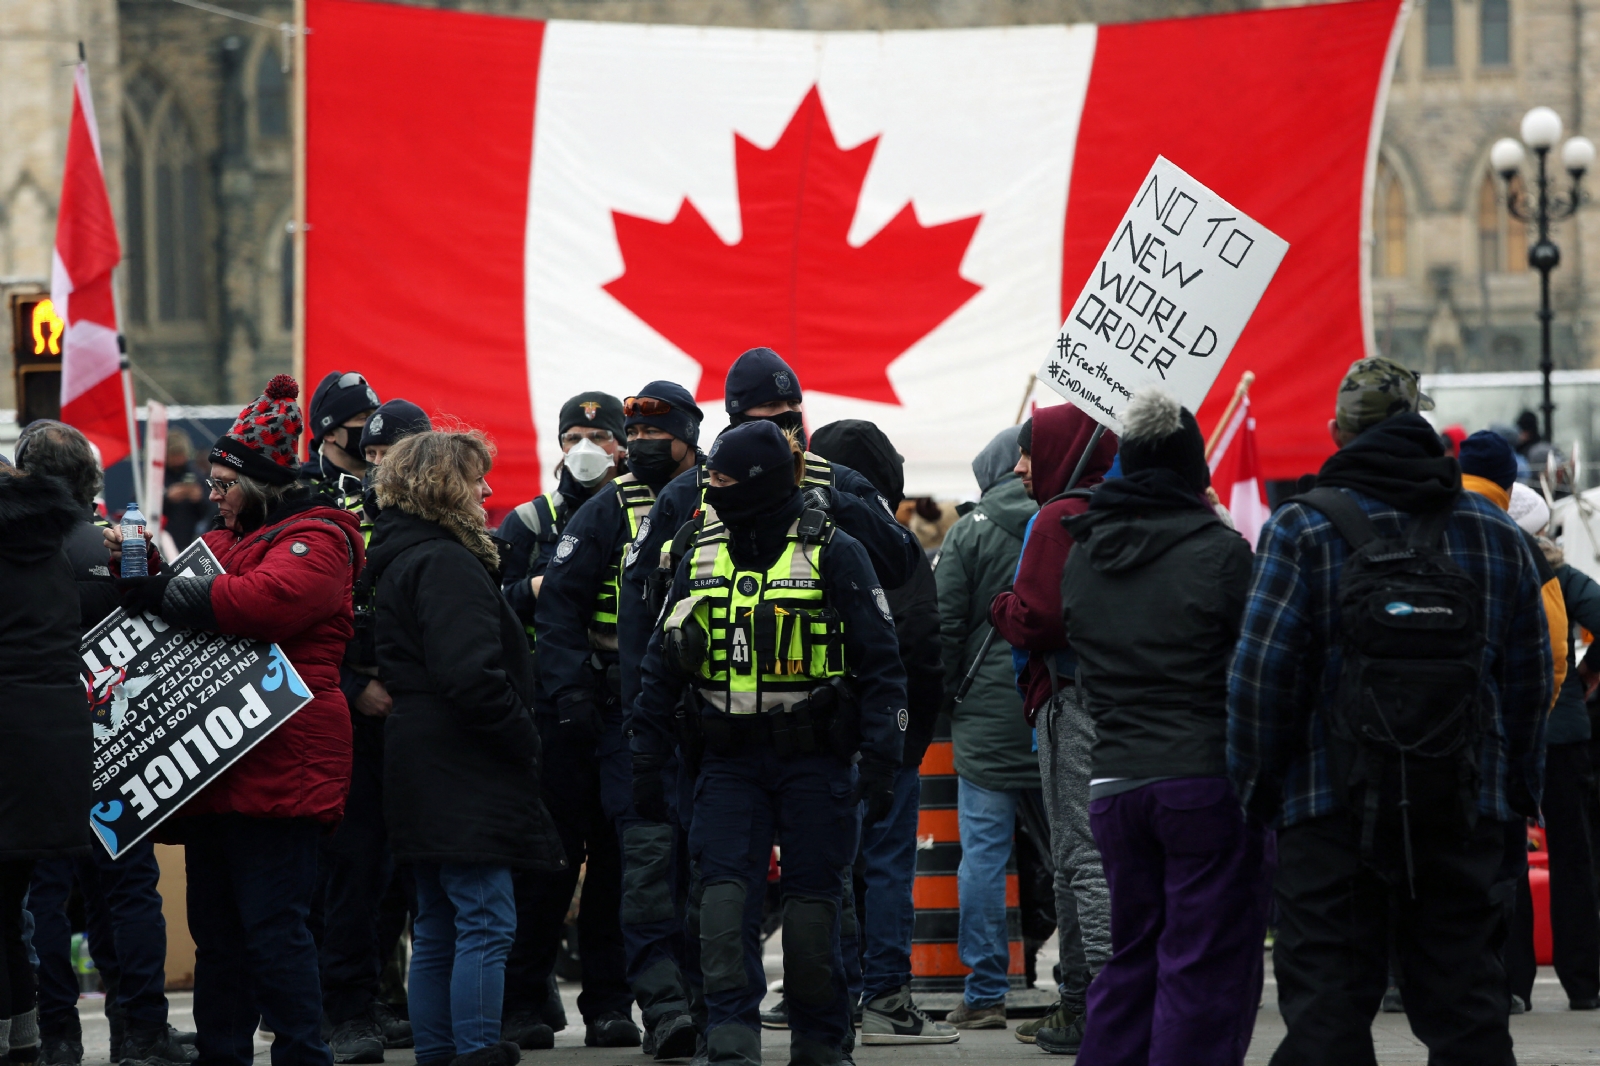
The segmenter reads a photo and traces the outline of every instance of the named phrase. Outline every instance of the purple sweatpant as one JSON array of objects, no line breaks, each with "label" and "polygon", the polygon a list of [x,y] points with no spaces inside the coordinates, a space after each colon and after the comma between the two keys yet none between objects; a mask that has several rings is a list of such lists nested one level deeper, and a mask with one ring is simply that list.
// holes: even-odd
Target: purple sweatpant
[{"label": "purple sweatpant", "polygon": [[1228,779],[1220,777],[1170,779],[1090,802],[1091,826],[1102,856],[1111,899],[1112,956],[1089,988],[1086,1030],[1078,1061],[1082,1066],[1239,1066],[1248,1048],[1263,983],[1264,934],[1272,871],[1267,830],[1246,821]]}]

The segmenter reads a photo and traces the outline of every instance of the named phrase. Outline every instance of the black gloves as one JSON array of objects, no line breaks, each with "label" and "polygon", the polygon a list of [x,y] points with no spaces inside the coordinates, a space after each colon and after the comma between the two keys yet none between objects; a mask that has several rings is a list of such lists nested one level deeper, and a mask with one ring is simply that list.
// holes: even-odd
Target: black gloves
[{"label": "black gloves", "polygon": [[601,709],[593,699],[586,696],[579,696],[560,703],[558,707],[558,721],[563,730],[568,730],[583,743],[598,743],[603,731],[603,726]]},{"label": "black gloves", "polygon": [[633,766],[633,805],[639,817],[650,822],[666,823],[670,820],[661,768],[636,757]]},{"label": "black gloves", "polygon": [[115,583],[123,606],[131,614],[149,613],[160,616],[162,600],[172,576],[171,571],[165,571],[152,576],[144,577],[115,578]]},{"label": "black gloves", "polygon": [[880,822],[890,814],[895,800],[894,788],[898,767],[888,761],[874,756],[864,755],[858,767],[858,782],[855,794],[856,802],[866,802],[864,825],[870,826]]}]

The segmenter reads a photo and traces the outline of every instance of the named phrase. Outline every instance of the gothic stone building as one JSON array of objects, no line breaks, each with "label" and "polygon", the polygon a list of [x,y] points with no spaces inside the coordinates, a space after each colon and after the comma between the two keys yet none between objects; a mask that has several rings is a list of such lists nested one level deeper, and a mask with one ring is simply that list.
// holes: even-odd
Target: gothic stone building
[{"label": "gothic stone building", "polygon": [[[265,376],[289,368],[293,299],[289,252],[292,177],[286,38],[273,26],[291,18],[291,5],[280,0],[218,0],[259,22],[231,20],[168,0],[31,0],[0,5],[0,292],[47,281],[77,40],[84,40],[95,83],[98,123],[126,257],[119,276],[124,322],[140,376],[139,393],[195,404],[240,402],[255,394]],[[1508,216],[1486,158],[1495,139],[1515,132],[1523,111],[1542,102],[1558,109],[1571,131],[1600,134],[1589,107],[1600,85],[1600,0],[1415,0],[1388,102],[1370,231],[1374,327],[1380,348],[1425,371],[1528,369],[1537,364],[1537,278],[1525,266],[1526,231]],[[440,0],[441,6],[530,16],[824,29],[873,29],[1144,18],[1273,5],[1266,0]],[[1600,212],[1592,208],[1556,231],[1564,259],[1555,276],[1557,366],[1595,365],[1600,288],[1586,286],[1587,250],[1600,236]],[[8,374],[0,376],[0,408],[13,407]]]}]

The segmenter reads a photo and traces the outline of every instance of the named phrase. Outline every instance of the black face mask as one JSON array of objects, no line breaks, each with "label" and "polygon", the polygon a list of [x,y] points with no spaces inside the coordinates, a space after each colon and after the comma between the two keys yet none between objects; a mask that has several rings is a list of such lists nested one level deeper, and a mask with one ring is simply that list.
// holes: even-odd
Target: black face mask
[{"label": "black face mask", "polygon": [[627,461],[629,469],[637,478],[659,494],[672,479],[681,461],[672,456],[675,438],[638,438],[627,442]]},{"label": "black face mask", "polygon": [[730,419],[730,425],[738,425],[748,421],[763,420],[771,422],[784,431],[792,430],[796,432],[802,449],[807,446],[807,437],[804,427],[803,412],[791,410],[774,415],[766,416],[732,415]]},{"label": "black face mask", "polygon": [[710,486],[705,491],[705,502],[715,510],[718,518],[733,530],[749,529],[766,521],[771,522],[776,514],[783,511],[785,503],[798,494],[791,468],[779,467],[747,480],[725,487]]}]

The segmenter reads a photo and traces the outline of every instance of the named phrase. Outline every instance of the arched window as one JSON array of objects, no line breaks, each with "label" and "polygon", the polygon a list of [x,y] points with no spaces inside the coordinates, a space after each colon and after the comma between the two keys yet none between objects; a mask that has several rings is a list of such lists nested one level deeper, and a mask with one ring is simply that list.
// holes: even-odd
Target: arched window
[{"label": "arched window", "polygon": [[163,91],[148,75],[140,74],[129,83],[126,93],[124,177],[126,200],[128,317],[132,324],[192,322],[205,319],[204,271],[205,249],[201,220],[201,168],[188,127],[171,91]]},{"label": "arched window", "polygon": [[257,58],[255,91],[256,128],[258,135],[265,138],[288,136],[288,110],[287,87],[277,48],[269,42],[264,44]]},{"label": "arched window", "polygon": [[[1478,224],[1480,269],[1489,273],[1524,273],[1527,269],[1527,238],[1523,224],[1512,218],[1505,205],[1497,178],[1492,171],[1486,171],[1480,186],[1478,202]],[[1510,184],[1512,195],[1519,195],[1521,191],[1520,177],[1514,177]]]},{"label": "arched window", "polygon": [[1406,269],[1406,208],[1404,192],[1398,177],[1385,161],[1379,159],[1373,205],[1374,253],[1372,259],[1372,268],[1375,275],[1382,277],[1403,277]]},{"label": "arched window", "polygon": [[1505,66],[1510,64],[1510,23],[1509,0],[1480,0],[1480,63],[1485,66]]},{"label": "arched window", "polygon": [[1426,0],[1425,19],[1425,44],[1426,66],[1433,68],[1447,68],[1455,66],[1455,19],[1454,0]]}]

